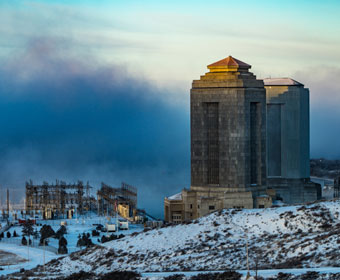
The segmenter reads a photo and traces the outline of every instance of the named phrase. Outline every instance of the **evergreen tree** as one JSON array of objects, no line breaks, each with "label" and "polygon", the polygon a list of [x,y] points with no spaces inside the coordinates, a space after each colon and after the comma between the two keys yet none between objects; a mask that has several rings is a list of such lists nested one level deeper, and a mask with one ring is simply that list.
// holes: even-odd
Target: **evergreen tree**
[{"label": "evergreen tree", "polygon": [[63,235],[67,233],[67,232],[66,228],[63,224],[57,231],[55,235],[55,238],[60,239]]},{"label": "evergreen tree", "polygon": [[27,245],[27,241],[25,237],[23,235],[22,239],[21,244],[25,246]]},{"label": "evergreen tree", "polygon": [[22,232],[23,236],[29,236],[33,235],[34,231],[33,227],[33,223],[29,220],[25,222],[23,226]]},{"label": "evergreen tree", "polygon": [[39,237],[39,233],[36,229],[33,233],[33,237],[34,239],[38,239]]},{"label": "evergreen tree", "polygon": [[62,246],[66,246],[68,244],[66,238],[65,237],[61,237],[59,240],[59,247]]},{"label": "evergreen tree", "polygon": [[[44,225],[40,230],[40,234],[41,236],[39,245],[42,246],[44,244],[44,240],[55,235],[55,233],[51,226],[49,225]],[[45,240],[45,245],[49,244],[46,241]]]}]

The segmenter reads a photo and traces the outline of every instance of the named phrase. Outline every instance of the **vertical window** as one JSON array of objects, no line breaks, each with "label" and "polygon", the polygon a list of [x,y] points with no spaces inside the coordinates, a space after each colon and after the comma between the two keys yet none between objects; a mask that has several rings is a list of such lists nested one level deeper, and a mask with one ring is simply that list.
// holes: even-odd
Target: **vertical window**
[{"label": "vertical window", "polygon": [[207,184],[219,184],[219,116],[218,103],[206,103],[206,115],[207,151],[208,160],[207,161]]},{"label": "vertical window", "polygon": [[269,172],[267,172],[268,176],[281,176],[281,152],[282,154],[281,147],[281,112],[282,104],[267,104],[267,153],[268,163],[267,167]]},{"label": "vertical window", "polygon": [[261,176],[261,104],[257,102],[251,102],[250,105],[250,184],[261,184],[260,180]]}]

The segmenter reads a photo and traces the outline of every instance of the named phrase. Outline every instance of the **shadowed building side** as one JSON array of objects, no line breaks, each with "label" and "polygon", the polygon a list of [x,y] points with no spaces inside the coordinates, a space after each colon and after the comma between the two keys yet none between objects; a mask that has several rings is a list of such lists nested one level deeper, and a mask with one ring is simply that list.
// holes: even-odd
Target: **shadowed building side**
[{"label": "shadowed building side", "polygon": [[277,194],[277,198],[281,199],[286,203],[298,203],[316,200],[320,198],[321,192],[319,185],[310,182],[310,132],[309,109],[309,90],[302,84],[290,78],[272,78],[268,79],[264,79],[267,97],[267,185],[275,189]]}]

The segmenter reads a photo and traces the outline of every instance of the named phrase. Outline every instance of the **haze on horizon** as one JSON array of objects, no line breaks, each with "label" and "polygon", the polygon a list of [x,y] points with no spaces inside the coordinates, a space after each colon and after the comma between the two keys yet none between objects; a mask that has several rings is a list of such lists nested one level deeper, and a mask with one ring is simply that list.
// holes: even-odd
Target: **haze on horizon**
[{"label": "haze on horizon", "polygon": [[204,1],[169,2],[147,1],[37,1],[7,1],[0,2],[0,123],[1,127],[0,148],[0,185],[2,190],[8,186],[19,201],[22,197],[25,180],[32,179],[36,182],[62,180],[73,182],[79,179],[90,182],[96,188],[102,181],[117,187],[123,180],[139,189],[139,206],[156,215],[162,216],[164,197],[190,185],[189,92],[192,80],[207,72],[206,65],[231,55],[253,66],[251,70],[258,78],[273,77],[291,77],[303,83],[310,91],[311,113],[311,157],[339,158],[340,85],[337,81],[340,74],[340,18],[340,3],[336,1],[284,1],[246,1],[238,2],[213,1],[208,4]]}]

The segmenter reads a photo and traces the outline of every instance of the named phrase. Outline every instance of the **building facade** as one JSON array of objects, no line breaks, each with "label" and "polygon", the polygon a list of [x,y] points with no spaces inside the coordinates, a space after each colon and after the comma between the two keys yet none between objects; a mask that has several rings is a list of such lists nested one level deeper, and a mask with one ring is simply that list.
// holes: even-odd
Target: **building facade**
[{"label": "building facade", "polygon": [[180,194],[171,197],[165,198],[165,220],[177,222],[190,219],[194,219],[222,208],[242,208],[267,207],[272,204],[272,197],[266,187],[266,93],[263,81],[256,79],[255,75],[249,71],[251,66],[232,57],[228,57],[208,66],[209,71],[198,80],[193,81],[190,98],[191,114],[191,186],[189,190],[184,189]]},{"label": "building facade", "polygon": [[249,72],[250,65],[230,56],[215,63],[208,65],[209,72],[193,82],[190,96],[191,124],[191,184],[190,189],[183,189],[181,193],[165,198],[164,202],[165,220],[176,223],[197,218],[222,208],[258,208],[271,207],[273,200],[279,199],[287,203],[293,203],[314,200],[318,199],[318,191],[317,184],[311,183],[309,179],[309,92],[299,83],[290,79],[273,79],[259,80],[253,73]]},{"label": "building facade", "polygon": [[298,203],[316,200],[321,194],[321,187],[310,181],[310,131],[309,108],[309,90],[302,84],[290,78],[271,78],[264,80],[266,90],[267,112],[267,186],[275,189],[277,198],[288,204]]}]

